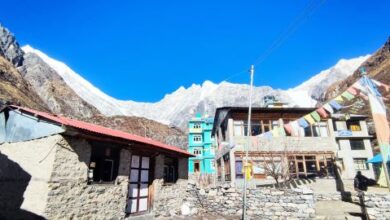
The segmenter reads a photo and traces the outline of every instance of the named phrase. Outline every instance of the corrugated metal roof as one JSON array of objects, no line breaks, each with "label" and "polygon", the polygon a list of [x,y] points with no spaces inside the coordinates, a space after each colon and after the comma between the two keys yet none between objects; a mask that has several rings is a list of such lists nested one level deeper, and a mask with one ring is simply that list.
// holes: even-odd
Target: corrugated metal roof
[{"label": "corrugated metal roof", "polygon": [[15,106],[10,106],[11,108],[22,110],[20,111],[26,112],[38,117],[58,123],[65,126],[69,126],[78,129],[83,130],[94,133],[122,139],[130,141],[133,141],[153,146],[154,147],[174,152],[188,157],[195,156],[188,152],[177,147],[169,145],[147,138],[132,134],[117,130],[77,120],[71,119],[66,117],[54,115],[49,113],[39,111],[23,107]]}]

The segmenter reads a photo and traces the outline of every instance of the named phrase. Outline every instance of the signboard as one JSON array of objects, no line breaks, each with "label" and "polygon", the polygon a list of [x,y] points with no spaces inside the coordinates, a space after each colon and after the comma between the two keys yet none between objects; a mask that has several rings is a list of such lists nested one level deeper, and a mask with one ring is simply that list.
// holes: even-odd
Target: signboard
[{"label": "signboard", "polygon": [[338,136],[343,137],[349,137],[353,135],[352,132],[353,131],[347,130],[338,130],[337,133]]}]

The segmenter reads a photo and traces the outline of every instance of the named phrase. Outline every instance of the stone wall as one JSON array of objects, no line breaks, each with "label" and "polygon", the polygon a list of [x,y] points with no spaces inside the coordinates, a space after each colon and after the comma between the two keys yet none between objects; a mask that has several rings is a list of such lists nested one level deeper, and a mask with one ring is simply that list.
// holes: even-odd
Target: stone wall
[{"label": "stone wall", "polygon": [[49,137],[35,140],[15,143],[5,143],[0,145],[0,219],[7,218],[7,216],[13,216],[13,218],[18,218],[15,216],[20,216],[20,219],[31,219],[35,215],[43,216],[46,207],[47,195],[49,190],[48,185],[52,171],[54,162],[55,152],[56,145],[62,137],[59,135],[55,135]]},{"label": "stone wall", "polygon": [[365,195],[365,199],[364,199],[367,212],[371,220],[381,220],[390,219],[390,194],[378,194],[366,193]]},{"label": "stone wall", "polygon": [[91,151],[91,146],[83,139],[66,137],[59,141],[56,148],[56,152],[52,175],[49,184],[49,191],[45,216],[50,219],[70,219],[74,218],[78,219],[82,218],[93,219],[103,219],[108,217],[117,219],[124,218],[125,212],[127,193],[129,168],[130,164],[130,152],[121,148],[120,155],[120,163],[117,180],[113,184],[95,184],[87,185],[87,174]]},{"label": "stone wall", "polygon": [[166,217],[180,215],[181,213],[180,209],[187,194],[186,195],[188,180],[188,158],[182,158],[178,160],[178,180],[174,183],[164,183],[163,176],[164,162],[165,156],[160,154],[155,159],[155,174],[153,183],[154,193],[154,203],[152,208],[153,212],[156,217]]},{"label": "stone wall", "polygon": [[[160,208],[156,213],[156,217],[173,217],[177,215],[197,216],[206,213],[222,216],[227,216],[239,219],[242,214],[242,190],[228,184],[218,186],[205,189],[198,188],[194,183],[190,182],[187,186],[186,192],[183,194],[175,193],[182,201],[179,206],[173,204],[169,204],[169,199],[167,202],[168,206]],[[290,219],[315,219],[314,200],[313,191],[303,188],[288,190],[282,190],[270,188],[248,189],[247,196],[247,214],[250,218],[257,219],[285,219],[287,216]],[[177,186],[170,188],[166,188],[165,191],[168,195],[174,193]]]}]

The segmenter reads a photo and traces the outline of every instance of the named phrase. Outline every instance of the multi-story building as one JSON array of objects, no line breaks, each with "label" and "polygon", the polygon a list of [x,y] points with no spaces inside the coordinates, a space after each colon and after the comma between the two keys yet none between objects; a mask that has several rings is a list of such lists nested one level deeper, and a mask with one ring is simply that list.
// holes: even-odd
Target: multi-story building
[{"label": "multi-story building", "polygon": [[189,130],[188,141],[189,145],[188,150],[196,156],[189,159],[189,173],[202,173],[211,174],[215,173],[215,165],[214,161],[215,157],[215,148],[213,144],[213,139],[211,138],[211,134],[213,126],[214,119],[206,115],[202,117],[199,113],[195,118],[192,118],[189,122],[188,126]]},{"label": "multi-story building", "polygon": [[272,138],[260,135],[275,128],[282,128],[287,123],[298,119],[316,110],[313,108],[268,107],[252,108],[252,114],[251,129],[249,137],[247,124],[248,112],[248,107],[223,107],[216,110],[215,119],[212,134],[219,146],[216,154],[217,174],[219,180],[232,181],[243,178],[242,170],[245,147],[248,146],[249,160],[253,165],[253,175],[255,179],[263,179],[268,177],[270,167],[281,171],[288,169],[291,176],[296,177],[305,177],[321,175],[335,175],[335,161],[339,160],[336,165],[341,164],[341,170],[342,178],[353,178],[357,170],[361,170],[368,177],[373,178],[372,167],[365,162],[372,157],[372,150],[364,116],[352,116],[347,120],[338,115],[333,117],[323,118],[318,122],[305,128],[301,128],[295,136],[274,134]]},{"label": "multi-story building", "polygon": [[341,177],[345,179],[353,179],[357,171],[361,171],[362,174],[370,178],[374,178],[373,165],[366,162],[373,157],[373,152],[371,142],[372,137],[369,134],[366,121],[367,117],[362,115],[347,115],[347,119],[344,114],[332,114],[335,139],[338,145],[337,154],[337,160],[340,170]]}]

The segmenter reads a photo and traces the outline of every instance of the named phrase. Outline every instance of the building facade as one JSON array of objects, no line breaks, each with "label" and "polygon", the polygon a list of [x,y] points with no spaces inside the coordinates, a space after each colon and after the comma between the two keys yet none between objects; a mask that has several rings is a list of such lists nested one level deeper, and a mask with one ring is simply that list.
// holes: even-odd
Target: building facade
[{"label": "building facade", "polygon": [[[10,106],[0,111],[0,164],[2,168],[0,175],[0,208],[0,219],[88,219],[122,219],[129,217],[147,215],[154,215],[166,206],[166,196],[177,196],[165,192],[167,187],[175,187],[177,193],[183,193],[188,179],[188,159],[191,155],[187,151],[149,139],[123,132],[88,123],[25,108]],[[178,205],[183,202],[170,200]]]},{"label": "building facade", "polygon": [[197,115],[196,117],[191,119],[188,124],[189,133],[188,136],[188,141],[189,145],[188,147],[188,151],[196,156],[189,159],[188,169],[190,174],[191,173],[211,174],[215,173],[215,148],[213,142],[214,141],[211,137],[211,134],[213,126],[213,118],[205,116]]},{"label": "building facade", "polygon": [[347,179],[353,179],[357,171],[361,171],[363,175],[373,179],[375,178],[374,174],[373,165],[366,162],[373,157],[373,149],[371,143],[372,136],[369,134],[366,121],[367,117],[360,115],[350,115],[346,118],[341,114],[335,114],[332,116],[336,141],[338,146],[337,153],[337,162],[340,172],[342,178]]},{"label": "building facade", "polygon": [[[361,131],[354,131],[351,137],[340,136],[343,125],[350,124],[354,126],[357,122],[333,117],[323,118],[318,122],[305,128],[300,128],[299,134],[292,136],[288,134],[278,136],[276,133],[272,138],[260,135],[276,128],[282,128],[287,123],[298,119],[316,109],[310,108],[290,108],[286,107],[270,108],[252,108],[251,130],[249,136],[247,123],[248,113],[248,108],[242,107],[225,107],[217,109],[212,134],[218,144],[218,149],[216,154],[217,174],[218,179],[222,181],[235,181],[243,178],[242,168],[245,149],[248,144],[249,160],[253,165],[253,179],[269,179],[271,174],[277,172],[284,173],[288,170],[290,177],[336,176],[336,160],[345,165],[341,173],[343,178],[353,178],[357,170],[362,170],[367,177],[373,178],[372,165],[367,165],[366,160],[372,157],[372,152],[365,119],[360,117],[359,123]],[[363,140],[365,150],[360,146],[355,146],[361,150],[349,151],[345,143],[357,145],[361,142],[355,144],[355,140]]]}]

